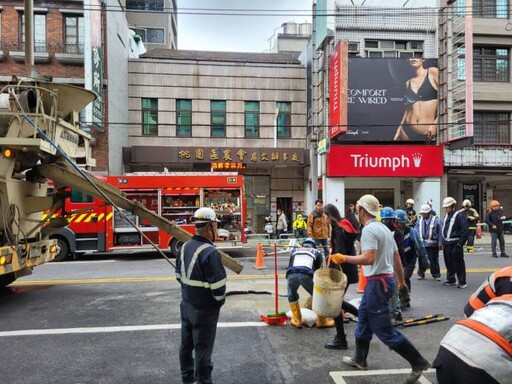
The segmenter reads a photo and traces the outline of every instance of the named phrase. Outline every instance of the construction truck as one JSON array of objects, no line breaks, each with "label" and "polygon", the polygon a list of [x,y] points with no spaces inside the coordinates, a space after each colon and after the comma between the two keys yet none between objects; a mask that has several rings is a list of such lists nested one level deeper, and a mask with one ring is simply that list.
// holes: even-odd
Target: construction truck
[{"label": "construction truck", "polygon": [[[78,87],[28,79],[18,79],[14,84],[3,87],[0,92],[0,288],[12,283],[16,278],[30,274],[34,267],[53,260],[58,251],[57,239],[50,239],[53,233],[68,225],[66,215],[62,211],[69,188],[77,189],[111,204],[122,214],[126,211],[169,233],[181,241],[186,241],[191,237],[190,233],[182,229],[175,223],[149,210],[143,205],[124,196],[120,190],[87,172],[95,165],[90,146],[91,136],[80,128],[79,112],[96,97],[94,93]],[[242,270],[242,264],[221,252],[223,264],[238,273]],[[54,192],[48,197],[49,180],[51,180]],[[62,213],[52,219],[57,212]]]}]

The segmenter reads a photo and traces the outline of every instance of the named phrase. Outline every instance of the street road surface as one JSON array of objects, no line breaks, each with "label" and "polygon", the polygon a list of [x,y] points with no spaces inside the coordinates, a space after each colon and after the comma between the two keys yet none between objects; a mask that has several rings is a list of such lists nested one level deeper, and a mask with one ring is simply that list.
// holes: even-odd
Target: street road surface
[{"label": "street road surface", "polygon": [[[178,355],[180,337],[179,286],[174,277],[174,272],[167,262],[158,258],[117,257],[113,259],[104,258],[49,264],[36,268],[33,275],[21,279],[0,295],[0,318],[1,382],[10,384],[131,383],[181,383]],[[349,351],[326,350],[322,345],[334,336],[334,329],[295,329],[290,326],[268,326],[260,320],[259,315],[274,310],[274,296],[265,293],[274,292],[273,263],[270,257],[265,258],[266,270],[253,269],[255,249],[237,254],[246,267],[241,275],[229,274],[228,291],[258,291],[264,294],[241,294],[229,296],[222,310],[213,358],[214,364],[213,379],[216,384],[319,383],[393,383],[402,382],[409,370],[408,363],[377,340],[373,339],[368,360],[370,371],[357,373],[341,364],[342,355],[354,353],[354,323],[347,324]],[[488,245],[478,245],[476,253],[465,255],[468,271],[468,289],[446,287],[430,278],[420,281],[413,277],[412,308],[403,313],[408,317],[419,317],[429,314],[443,314],[450,317],[449,321],[403,329],[404,333],[431,362],[435,356],[441,339],[454,322],[463,316],[462,309],[468,297],[490,272],[510,264],[510,259],[492,259]],[[288,261],[286,253],[278,258],[279,294],[286,295],[284,274]],[[437,383],[433,369],[422,377],[421,383]],[[286,296],[279,297],[279,309],[288,309]],[[361,297],[351,285],[346,299]],[[301,303],[307,294],[301,290]]]}]

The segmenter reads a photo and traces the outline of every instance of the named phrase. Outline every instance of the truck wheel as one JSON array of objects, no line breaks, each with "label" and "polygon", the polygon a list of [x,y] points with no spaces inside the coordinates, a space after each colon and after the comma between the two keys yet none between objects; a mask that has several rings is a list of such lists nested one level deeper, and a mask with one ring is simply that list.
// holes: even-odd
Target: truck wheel
[{"label": "truck wheel", "polygon": [[16,280],[15,274],[13,273],[7,273],[9,274],[1,275],[0,278],[0,289],[4,288],[5,287],[10,284]]},{"label": "truck wheel", "polygon": [[183,242],[174,238],[171,241],[170,245],[170,249],[173,256],[176,258],[179,256],[182,245],[183,247]]},{"label": "truck wheel", "polygon": [[69,254],[69,247],[67,243],[64,239],[58,238],[57,245],[57,252],[55,257],[53,261],[56,262],[64,261],[68,256]]}]

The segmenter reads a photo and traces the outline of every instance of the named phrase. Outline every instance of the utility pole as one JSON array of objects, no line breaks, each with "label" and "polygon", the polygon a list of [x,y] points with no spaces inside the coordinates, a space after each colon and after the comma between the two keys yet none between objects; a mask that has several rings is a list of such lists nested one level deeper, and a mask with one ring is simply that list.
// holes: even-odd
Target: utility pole
[{"label": "utility pole", "polygon": [[28,70],[28,75],[31,76],[33,75],[34,67],[34,37],[33,28],[34,14],[33,7],[34,9],[34,4],[33,0],[24,0],[24,18],[25,26],[24,24],[25,40],[25,64]]},{"label": "utility pole", "polygon": [[317,146],[317,133],[318,117],[317,112],[318,108],[316,96],[317,94],[317,70],[316,37],[316,30],[317,26],[316,17],[316,0],[313,4],[312,31],[312,86],[313,88],[311,93],[312,103],[312,120],[313,122],[310,133],[310,155],[311,179],[311,204],[318,199],[318,169]]}]

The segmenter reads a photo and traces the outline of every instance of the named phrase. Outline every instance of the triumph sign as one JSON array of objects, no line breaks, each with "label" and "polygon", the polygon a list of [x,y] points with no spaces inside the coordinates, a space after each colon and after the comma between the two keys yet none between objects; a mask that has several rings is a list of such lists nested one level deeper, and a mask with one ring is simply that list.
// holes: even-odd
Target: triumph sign
[{"label": "triumph sign", "polygon": [[327,177],[334,177],[441,177],[443,174],[443,146],[373,146],[369,145],[349,146],[332,145],[328,155],[327,166]]}]

